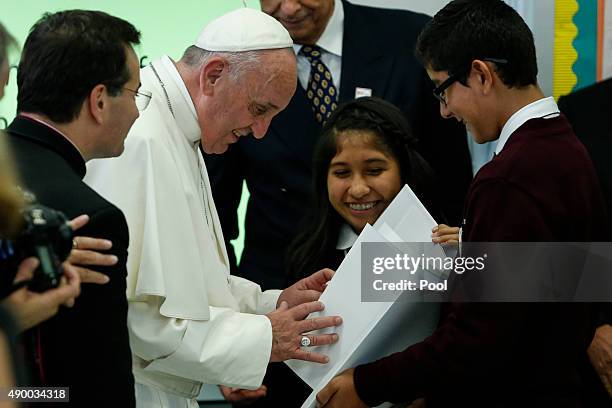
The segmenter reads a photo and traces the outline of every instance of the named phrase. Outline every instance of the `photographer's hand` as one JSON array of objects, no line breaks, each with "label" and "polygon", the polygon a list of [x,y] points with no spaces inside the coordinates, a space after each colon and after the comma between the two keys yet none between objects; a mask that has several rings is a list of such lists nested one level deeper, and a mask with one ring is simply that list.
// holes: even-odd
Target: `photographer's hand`
[{"label": "photographer's hand", "polygon": [[[119,259],[114,255],[103,254],[97,251],[109,250],[112,246],[112,242],[108,240],[96,238],[80,236],[75,236],[74,240],[75,246],[71,252],[68,260],[78,272],[82,283],[89,283],[104,284],[109,282],[108,276],[88,268],[92,266],[111,266],[116,264]],[[80,215],[69,222],[74,232],[88,223],[90,217],[86,215]]]},{"label": "photographer's hand", "polygon": [[[15,291],[3,300],[3,304],[12,310],[21,330],[26,330],[42,322],[55,315],[62,304],[69,307],[74,306],[74,300],[80,293],[80,282],[79,275],[72,265],[67,262],[63,264],[63,275],[60,282],[60,285],[56,288],[48,290],[42,293],[32,292],[25,286]],[[34,270],[38,267],[39,263],[38,259],[34,258],[27,258],[20,265],[15,278],[14,284],[32,279]]]}]

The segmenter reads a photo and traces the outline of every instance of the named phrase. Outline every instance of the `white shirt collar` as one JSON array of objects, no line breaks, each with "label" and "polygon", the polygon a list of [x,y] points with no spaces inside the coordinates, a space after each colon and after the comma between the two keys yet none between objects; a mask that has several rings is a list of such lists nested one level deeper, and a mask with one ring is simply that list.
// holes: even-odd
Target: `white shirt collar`
[{"label": "white shirt collar", "polygon": [[[342,55],[343,32],[344,24],[344,11],[342,1],[335,0],[334,10],[326,27],[316,44],[324,50],[337,56],[341,57]],[[293,48],[297,56],[303,45],[294,43]]]},{"label": "white shirt collar", "polygon": [[495,153],[499,154],[513,133],[525,123],[530,120],[536,118],[547,118],[545,119],[556,117],[559,115],[559,109],[553,97],[545,97],[529,104],[525,106],[513,114],[508,120],[503,127],[498,140]]},{"label": "white shirt collar", "polygon": [[344,222],[339,231],[339,236],[337,244],[336,249],[341,250],[347,250],[351,248],[359,236],[355,232],[350,225]]},{"label": "white shirt collar", "polygon": [[[165,54],[160,60],[161,64],[154,64],[164,82],[165,88],[171,103],[175,117],[178,126],[189,141],[194,145],[200,142],[201,138],[201,130],[197,118],[196,110],[190,95],[173,61]],[[162,90],[161,98],[166,98]]]}]

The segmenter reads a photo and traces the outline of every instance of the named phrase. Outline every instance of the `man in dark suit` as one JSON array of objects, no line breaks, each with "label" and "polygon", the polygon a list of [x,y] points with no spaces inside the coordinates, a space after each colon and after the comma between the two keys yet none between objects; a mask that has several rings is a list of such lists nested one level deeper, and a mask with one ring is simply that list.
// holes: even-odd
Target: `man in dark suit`
[{"label": "man in dark suit", "polygon": [[83,183],[86,161],[97,158],[118,156],[123,150],[123,143],[129,129],[139,115],[137,105],[148,100],[137,92],[140,84],[138,59],[131,45],[139,43],[140,34],[130,23],[101,12],[73,10],[44,15],[33,27],[25,43],[18,71],[18,116],[8,128],[9,139],[24,188],[34,194],[40,203],[62,211],[71,219],[81,214],[89,214],[90,223],[81,230],[82,234],[111,240],[114,247],[108,252],[119,259],[114,266],[99,269],[111,279],[107,285],[83,285],[80,297],[72,309],[63,309],[54,317],[24,334],[25,346],[33,368],[34,384],[42,386],[69,386],[70,406],[135,406],[135,399],[127,325],[126,270],[128,231],[126,221],[121,211]]},{"label": "man in dark suit", "polygon": [[[584,144],[592,159],[597,173],[604,197],[609,221],[612,210],[612,167],[609,156],[612,149],[612,115],[612,79],[608,79],[559,98],[559,107],[568,119],[580,141]],[[589,357],[609,395],[612,396],[612,324],[612,308],[610,304],[602,305],[598,319],[599,325],[589,349]],[[602,231],[610,231],[602,223]],[[610,232],[605,239],[610,240]]]},{"label": "man in dark suit", "polygon": [[[221,156],[207,156],[207,165],[232,267],[232,272],[259,283],[266,289],[285,287],[285,274],[283,263],[286,249],[299,230],[301,221],[308,207],[311,193],[313,148],[321,130],[321,112],[314,108],[317,95],[308,95],[319,68],[333,88],[329,95],[319,94],[321,100],[330,97],[323,116],[328,115],[333,106],[356,97],[369,95],[381,97],[400,107],[407,115],[420,141],[419,151],[436,171],[439,184],[438,188],[446,200],[443,207],[449,223],[458,225],[464,198],[472,176],[465,131],[458,123],[440,120],[437,103],[431,94],[431,83],[413,55],[414,45],[419,32],[428,20],[427,16],[411,12],[356,6],[346,1],[324,0],[261,0],[262,10],[278,19],[291,34],[298,59],[298,75],[300,84],[288,107],[273,119],[264,139],[243,138]],[[238,236],[237,210],[245,179],[250,194],[245,224],[245,246],[238,268],[230,241]],[[316,60],[320,53],[322,65]],[[315,67],[311,78],[311,66]]]},{"label": "man in dark suit", "polygon": [[[598,242],[604,234],[599,221],[605,219],[603,200],[592,162],[552,97],[545,98],[537,83],[537,63],[532,33],[516,11],[501,0],[454,0],[445,6],[422,32],[417,43],[417,53],[433,82],[443,117],[462,120],[478,144],[497,140],[496,156],[478,172],[468,192],[464,215],[463,242]],[[323,408],[376,406],[384,401],[405,402],[425,397],[426,407],[582,407],[586,404],[584,368],[587,361],[586,350],[594,331],[590,304],[582,303],[535,302],[504,303],[498,298],[498,303],[456,302],[445,305],[438,327],[431,336],[401,352],[346,371],[331,381],[316,397]],[[534,282],[524,278],[520,287],[529,288]],[[497,271],[487,269],[484,275],[466,275],[489,277]],[[569,271],[553,270],[558,278]]]},{"label": "man in dark suit", "polygon": [[605,200],[608,215],[612,214],[612,167],[609,156],[612,149],[612,114],[612,78],[611,78],[559,98],[559,107],[568,119],[580,141],[584,144],[592,159],[598,174]]}]

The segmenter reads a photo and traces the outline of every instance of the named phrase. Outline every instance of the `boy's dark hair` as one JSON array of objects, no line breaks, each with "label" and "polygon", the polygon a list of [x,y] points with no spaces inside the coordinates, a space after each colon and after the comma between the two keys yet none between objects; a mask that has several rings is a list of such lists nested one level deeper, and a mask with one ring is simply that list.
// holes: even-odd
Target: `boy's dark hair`
[{"label": "boy's dark hair", "polygon": [[140,33],[133,25],[124,20],[99,11],[70,10],[51,14],[47,13],[33,26],[25,42],[17,74],[18,92],[18,112],[29,112],[43,114],[58,123],[67,123],[76,118],[84,101],[95,86],[103,83],[112,97],[120,94],[130,77],[127,61],[126,47],[140,43]]},{"label": "boy's dark hair", "polygon": [[532,32],[518,13],[511,7],[501,0],[454,0],[449,3],[430,20],[418,37],[415,53],[421,63],[435,71],[447,71],[452,74],[468,68],[473,60],[478,59],[491,58],[507,60],[505,64],[496,64],[496,72],[506,86],[519,88],[536,84],[538,71],[534,41]]}]

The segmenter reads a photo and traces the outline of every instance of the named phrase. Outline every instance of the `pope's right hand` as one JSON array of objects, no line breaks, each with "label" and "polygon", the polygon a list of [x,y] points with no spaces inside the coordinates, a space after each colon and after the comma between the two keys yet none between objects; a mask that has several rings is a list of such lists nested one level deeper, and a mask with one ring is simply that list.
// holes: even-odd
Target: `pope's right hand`
[{"label": "pope's right hand", "polygon": [[[279,308],[266,315],[270,320],[272,327],[272,348],[270,362],[276,362],[295,359],[325,364],[330,360],[326,355],[310,351],[309,347],[317,346],[335,343],[339,339],[336,333],[319,335],[307,334],[312,331],[329,327],[337,327],[343,322],[339,316],[334,316],[307,318],[310,313],[324,310],[322,302],[316,301],[301,304],[289,309],[287,302],[282,302]],[[301,347],[301,340],[305,335],[310,341],[310,345],[306,347]]]}]

